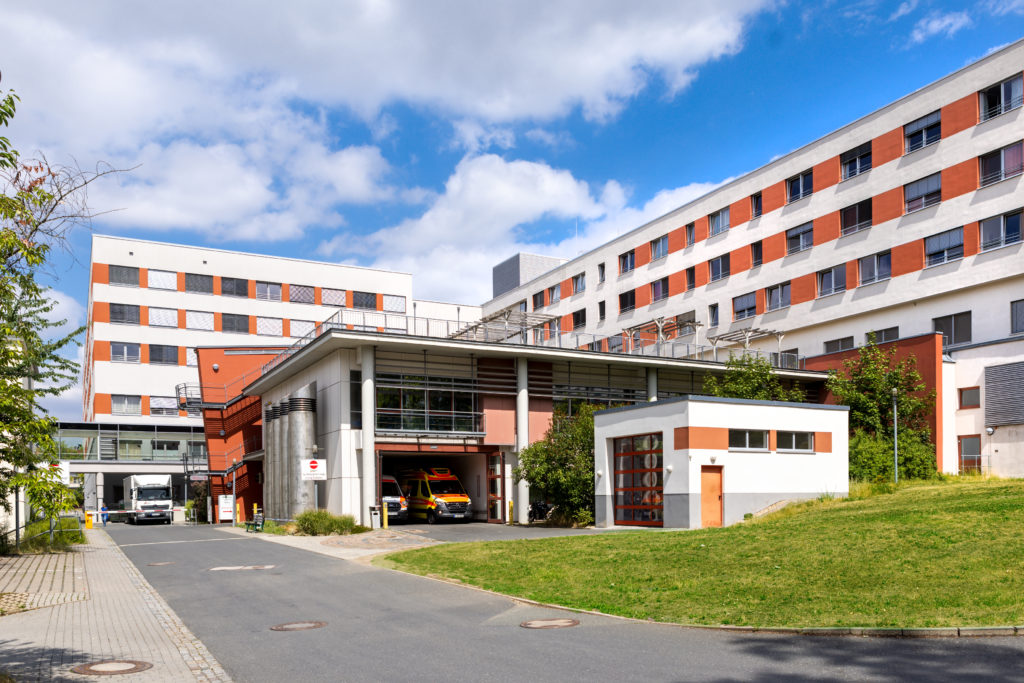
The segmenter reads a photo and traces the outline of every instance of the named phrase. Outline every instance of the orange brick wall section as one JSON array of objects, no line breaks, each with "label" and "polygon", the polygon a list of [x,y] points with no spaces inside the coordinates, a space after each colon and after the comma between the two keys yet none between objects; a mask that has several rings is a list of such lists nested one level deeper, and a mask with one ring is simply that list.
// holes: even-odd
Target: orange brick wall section
[{"label": "orange brick wall section", "polygon": [[106,361],[110,361],[111,357],[110,341],[100,341],[98,340],[93,342],[93,360],[99,362]]},{"label": "orange brick wall section", "polygon": [[708,218],[705,216],[694,220],[694,241],[697,242],[707,239],[709,231],[709,225]]},{"label": "orange brick wall section", "polygon": [[895,277],[924,269],[925,260],[924,245],[924,240],[916,240],[906,244],[897,245],[891,249],[891,276]]},{"label": "orange brick wall section", "polygon": [[685,290],[685,271],[680,271],[669,274],[669,296],[674,296],[683,293]]},{"label": "orange brick wall section", "polygon": [[668,247],[669,253],[673,253],[682,250],[685,246],[685,227],[681,227],[669,232]]},{"label": "orange brick wall section", "polygon": [[872,142],[872,166],[877,167],[902,156],[904,148],[904,138],[902,126],[901,127],[875,138]]},{"label": "orange brick wall section", "polygon": [[695,264],[695,287],[701,287],[705,285],[709,282],[709,264],[705,261]]},{"label": "orange brick wall section", "polygon": [[110,323],[109,303],[105,302],[94,302],[93,307],[93,316],[94,322],[101,323]]},{"label": "orange brick wall section", "polygon": [[92,282],[95,284],[109,284],[109,268],[107,264],[94,263],[92,273]]},{"label": "orange brick wall section", "polygon": [[572,296],[572,282],[571,278],[566,280],[565,280],[560,283],[560,295],[562,299],[567,299]]},{"label": "orange brick wall section", "polygon": [[639,245],[635,248],[635,266],[638,267],[645,265],[651,262],[651,246],[649,242],[645,242]]},{"label": "orange brick wall section", "polygon": [[648,283],[647,285],[640,286],[635,289],[635,304],[637,308],[648,305],[652,302],[651,287]]},{"label": "orange brick wall section", "polygon": [[97,393],[94,397],[94,414],[112,414],[112,402],[110,394],[103,394]]},{"label": "orange brick wall section", "polygon": [[746,245],[730,252],[730,274],[736,274],[748,270],[752,267],[752,259],[749,245]]},{"label": "orange brick wall section", "polygon": [[818,164],[813,167],[813,190],[817,192],[837,184],[840,179],[840,161],[838,155]]},{"label": "orange brick wall section", "polygon": [[942,170],[941,175],[942,186],[941,191],[943,201],[965,194],[978,188],[979,184],[979,164],[977,159],[973,158]]},{"label": "orange brick wall section", "polygon": [[778,209],[785,205],[786,192],[785,189],[785,181],[781,181],[766,188],[762,192],[762,212],[765,214]]},{"label": "orange brick wall section", "polygon": [[748,196],[735,202],[730,205],[730,223],[732,227],[736,226],[749,221],[751,217],[750,200]]},{"label": "orange brick wall section", "polygon": [[762,240],[762,262],[767,263],[771,261],[779,259],[785,256],[787,252],[785,231],[767,237]]},{"label": "orange brick wall section", "polygon": [[963,226],[963,242],[964,256],[967,257],[979,253],[980,249],[980,231],[978,222],[971,222]]},{"label": "orange brick wall section", "polygon": [[766,293],[763,288],[755,291],[755,301],[756,313],[759,315],[763,314],[766,310]]},{"label": "orange brick wall section", "polygon": [[791,280],[791,306],[813,300],[816,295],[816,273],[810,273]]},{"label": "orange brick wall section", "polygon": [[873,224],[879,224],[886,221],[895,219],[903,215],[904,211],[903,190],[901,186],[874,196],[872,203]]},{"label": "orange brick wall section", "polygon": [[177,291],[185,292],[186,284],[186,274],[183,272],[177,272]]},{"label": "orange brick wall section", "polygon": [[942,138],[946,138],[973,126],[978,122],[979,116],[978,108],[980,100],[975,92],[941,108],[941,126]]},{"label": "orange brick wall section", "polygon": [[846,288],[850,290],[854,289],[858,284],[858,265],[856,260],[846,262]]},{"label": "orange brick wall section", "polygon": [[148,269],[139,267],[139,284],[140,288],[148,288]]},{"label": "orange brick wall section", "polygon": [[814,219],[813,224],[813,239],[814,245],[818,245],[830,241],[837,239],[840,235],[841,230],[840,213],[836,211]]}]

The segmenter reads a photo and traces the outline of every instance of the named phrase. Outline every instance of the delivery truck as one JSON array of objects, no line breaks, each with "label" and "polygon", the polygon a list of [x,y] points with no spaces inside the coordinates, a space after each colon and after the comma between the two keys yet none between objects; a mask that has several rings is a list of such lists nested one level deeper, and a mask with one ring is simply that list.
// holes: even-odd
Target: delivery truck
[{"label": "delivery truck", "polygon": [[124,479],[124,503],[129,523],[156,522],[171,523],[173,515],[172,488],[171,474],[150,474],[148,475],[132,475]]}]

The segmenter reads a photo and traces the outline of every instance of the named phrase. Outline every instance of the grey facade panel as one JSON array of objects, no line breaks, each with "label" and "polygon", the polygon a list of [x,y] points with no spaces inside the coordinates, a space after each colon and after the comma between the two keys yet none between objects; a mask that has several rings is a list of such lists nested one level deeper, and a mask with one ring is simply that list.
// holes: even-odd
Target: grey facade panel
[{"label": "grey facade panel", "polygon": [[553,269],[566,262],[566,259],[557,258],[525,253],[519,253],[502,262],[492,268],[492,298],[495,298]]},{"label": "grey facade panel", "polygon": [[1024,361],[1000,365],[985,367],[985,385],[984,402],[986,426],[996,426],[1024,424]]}]

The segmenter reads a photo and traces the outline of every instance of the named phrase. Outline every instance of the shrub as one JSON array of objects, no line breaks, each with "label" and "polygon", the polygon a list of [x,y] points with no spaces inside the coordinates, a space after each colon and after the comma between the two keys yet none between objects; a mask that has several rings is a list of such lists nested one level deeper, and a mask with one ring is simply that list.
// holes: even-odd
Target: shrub
[{"label": "shrub", "polygon": [[[859,430],[851,437],[849,447],[850,468],[850,479],[869,482],[887,482],[893,480],[893,440],[878,436],[871,436]],[[921,441],[917,434],[912,433],[906,436],[901,434],[899,440],[899,474],[901,479],[927,479],[936,477],[935,453],[932,445]]]},{"label": "shrub", "polygon": [[49,532],[49,521],[45,519],[39,520],[28,525],[24,530],[22,536],[23,540],[20,545],[22,552],[31,552],[35,553],[65,551],[73,544],[85,542],[84,534],[79,530],[78,520],[68,518],[56,520],[54,527],[55,531],[51,544]]},{"label": "shrub", "polygon": [[326,510],[308,510],[298,515],[295,520],[296,527],[300,533],[313,536],[337,534],[344,535],[369,531],[368,527],[357,524],[352,515],[345,515],[337,516],[333,515]]}]

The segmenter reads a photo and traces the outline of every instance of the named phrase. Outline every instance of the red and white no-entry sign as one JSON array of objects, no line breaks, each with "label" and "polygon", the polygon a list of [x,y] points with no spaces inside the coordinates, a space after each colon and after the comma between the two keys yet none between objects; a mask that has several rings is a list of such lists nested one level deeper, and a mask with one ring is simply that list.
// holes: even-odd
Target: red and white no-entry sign
[{"label": "red and white no-entry sign", "polygon": [[302,480],[327,480],[327,475],[326,471],[327,467],[325,459],[304,459],[300,461],[301,463],[301,476]]}]

